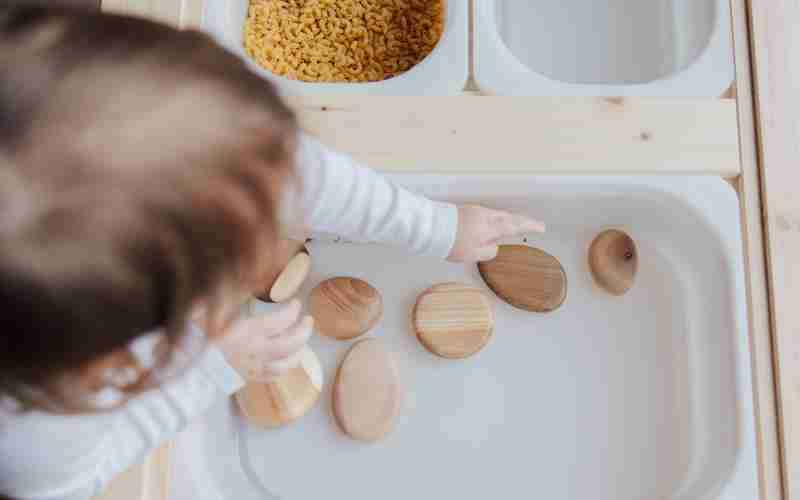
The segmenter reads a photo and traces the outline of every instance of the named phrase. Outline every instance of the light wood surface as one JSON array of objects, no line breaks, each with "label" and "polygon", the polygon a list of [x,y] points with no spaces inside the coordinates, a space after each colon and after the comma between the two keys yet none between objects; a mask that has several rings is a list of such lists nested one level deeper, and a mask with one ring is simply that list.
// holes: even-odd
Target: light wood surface
[{"label": "light wood surface", "polygon": [[235,396],[243,415],[249,423],[263,427],[276,427],[289,424],[300,418],[313,408],[319,399],[322,389],[322,370],[319,359],[314,352],[306,347],[301,364],[291,370],[285,375],[269,383],[249,382]]},{"label": "light wood surface", "polygon": [[367,282],[356,278],[344,277],[339,277],[326,280],[317,285],[312,291],[309,298],[310,313],[315,320],[316,330],[322,335],[339,340],[350,340],[366,333],[375,326],[383,312],[383,304],[381,294]]},{"label": "light wood surface", "polygon": [[[343,96],[291,98],[291,102],[305,128],[326,143],[376,168],[385,170],[450,173],[636,173],[711,174],[733,177],[739,174],[735,102],[730,99],[590,98],[561,98],[547,97],[513,98],[464,95],[450,98]],[[182,27],[198,26],[201,19],[203,0],[104,0],[104,10],[132,13],[157,19]]]},{"label": "light wood surface", "polygon": [[171,448],[171,444],[167,442],[151,453],[145,461],[135,465],[115,478],[101,495],[95,496],[93,500],[166,500],[168,496],[168,491],[170,468],[169,464]]},{"label": "light wood surface", "polygon": [[557,258],[539,249],[524,245],[501,245],[497,255],[493,260],[479,263],[478,268],[483,279],[498,297],[513,306],[527,311],[543,313],[553,311],[562,305],[567,295],[567,278],[564,270]]},{"label": "light wood surface", "polygon": [[277,303],[281,303],[286,301],[293,297],[298,291],[309,275],[311,270],[311,259],[309,253],[304,249],[290,260],[286,267],[280,274],[272,286],[269,292],[269,301]]},{"label": "light wood surface", "polygon": [[337,150],[347,153],[373,167],[388,171],[439,173],[629,173],[713,174],[735,177],[739,172],[735,101],[722,99],[580,98],[437,97],[340,97],[295,98],[290,101],[299,114],[303,128]]},{"label": "light wood surface", "polygon": [[749,30],[749,6],[747,0],[731,0],[736,70],[736,79],[738,123],[740,134],[740,153],[742,172],[738,178],[737,189],[740,199],[748,306],[752,372],[758,453],[760,500],[780,500],[784,498],[782,482],[783,476],[780,443],[780,433],[776,403],[776,380],[773,362],[775,358],[771,331],[764,227],[762,216],[761,174],[758,160],[755,118],[754,87],[751,54],[751,38]]},{"label": "light wood surface", "polygon": [[491,302],[481,290],[473,286],[459,283],[442,283],[431,287],[420,294],[414,307],[412,321],[414,330],[419,341],[428,351],[440,357],[452,359],[462,359],[472,356],[485,347],[492,337],[494,326],[494,316]]},{"label": "light wood surface", "polygon": [[781,427],[785,493],[788,500],[800,499],[800,333],[800,209],[800,94],[800,3],[795,0],[775,0],[768,2],[751,2],[752,47],[761,172],[766,221],[768,258],[777,381],[779,392],[778,407]]},{"label": "light wood surface", "polygon": [[595,238],[589,247],[589,267],[597,285],[614,295],[623,295],[633,286],[638,269],[638,255],[635,243],[629,235],[622,231],[613,229],[604,231]]},{"label": "light wood surface", "polygon": [[204,4],[203,0],[102,0],[102,10],[108,12],[135,15],[167,23],[180,28],[198,28],[202,22],[202,15]]},{"label": "light wood surface", "polygon": [[[748,19],[750,7],[747,0],[731,0],[733,18],[735,55],[737,63],[736,108],[741,141],[741,171],[739,161],[722,160],[710,166],[691,161],[686,170],[663,168],[658,172],[716,172],[723,176],[732,177],[740,195],[747,277],[748,313],[750,328],[759,454],[759,474],[761,489],[760,500],[780,500],[783,496],[778,422],[776,408],[775,379],[767,286],[768,276],[766,266],[764,225],[762,219],[762,198],[754,120],[753,88],[751,78],[750,38]],[[166,5],[158,5],[160,0],[103,0],[104,8],[121,12],[136,12],[184,27],[198,26],[204,0],[175,0]],[[711,105],[701,113],[704,124],[698,124],[699,130],[717,130],[730,128],[734,109],[726,105],[719,107]],[[587,173],[602,173],[613,171],[649,173],[653,166],[652,161],[639,166],[634,159],[630,162],[622,161],[622,167],[601,162],[591,162],[580,171]],[[483,171],[531,171],[535,167],[548,172],[559,171],[559,165],[518,165],[524,161],[520,159],[513,166],[500,165],[496,162],[483,166]],[[775,5],[773,16],[779,16],[790,0],[781,0],[775,4],[771,2],[761,2],[762,13]],[[685,113],[677,108],[662,114],[669,121],[680,121]],[[772,35],[762,27],[759,37],[777,37],[796,36],[786,29]],[[133,491],[129,494],[113,496],[114,500],[139,498],[139,492]],[[458,171],[454,165],[438,165],[439,170]],[[528,113],[524,123],[538,120],[538,115]],[[633,123],[627,118],[618,122],[621,129]],[[783,24],[791,26],[799,21],[783,18]],[[796,483],[799,477],[796,472],[786,481]],[[761,65],[767,65],[768,59],[762,50]],[[420,165],[410,164],[409,169],[424,170]],[[679,106],[692,107],[692,102],[684,102]],[[152,456],[145,465],[149,467],[154,461]],[[166,497],[150,497],[150,500],[162,500]],[[761,92],[770,92],[768,83]],[[629,157],[621,152],[617,158]],[[357,121],[359,116],[353,115],[352,120]],[[548,123],[549,116],[540,123]],[[761,74],[762,80],[768,75]]]},{"label": "light wood surface", "polygon": [[344,433],[354,439],[362,441],[376,441],[382,439],[393,430],[402,405],[403,393],[399,372],[392,356],[385,348],[382,342],[376,339],[365,339],[355,344],[348,352],[339,367],[332,391],[332,410],[336,420]]}]

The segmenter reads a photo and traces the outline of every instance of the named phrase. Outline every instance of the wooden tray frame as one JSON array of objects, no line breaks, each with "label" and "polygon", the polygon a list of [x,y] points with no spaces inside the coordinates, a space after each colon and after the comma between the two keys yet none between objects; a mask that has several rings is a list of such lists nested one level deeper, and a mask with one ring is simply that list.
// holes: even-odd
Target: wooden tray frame
[{"label": "wooden tray frame", "polygon": [[[781,87],[779,95],[769,94],[775,71],[800,87],[800,70],[793,74],[766,56],[795,48],[800,62],[800,37],[792,37],[792,24],[800,24],[800,9],[787,0],[765,1],[731,0],[737,80],[726,99],[691,100],[647,98],[476,98],[474,90],[453,98],[417,98],[335,97],[292,100],[305,128],[329,143],[381,169],[471,173],[483,171],[517,173],[633,174],[718,175],[727,178],[738,192],[741,205],[755,405],[761,500],[800,500],[800,436],[800,429],[790,424],[800,416],[800,373],[794,366],[800,358],[800,343],[792,350],[792,328],[800,328],[800,315],[787,299],[792,275],[800,282],[800,264],[789,266],[789,248],[800,251],[800,199],[783,196],[773,204],[764,186],[772,182],[777,189],[795,184],[800,174],[791,172],[791,158],[780,153],[800,152],[786,141],[786,120],[800,132],[800,101],[790,93],[791,85]],[[126,487],[111,488],[104,498],[122,499],[167,500],[169,450],[167,444],[117,483]],[[151,17],[184,29],[200,25],[204,0],[102,0],[103,10]],[[779,163],[767,170],[762,160],[773,151]],[[763,123],[773,117],[784,119],[770,128]],[[775,261],[780,262],[780,274],[775,275]],[[599,125],[589,128],[575,125],[588,123]],[[777,25],[784,29],[776,34],[771,28]],[[570,129],[569,138],[557,133]],[[536,116],[547,117],[540,121],[530,119]],[[498,137],[498,126],[506,133]]]}]

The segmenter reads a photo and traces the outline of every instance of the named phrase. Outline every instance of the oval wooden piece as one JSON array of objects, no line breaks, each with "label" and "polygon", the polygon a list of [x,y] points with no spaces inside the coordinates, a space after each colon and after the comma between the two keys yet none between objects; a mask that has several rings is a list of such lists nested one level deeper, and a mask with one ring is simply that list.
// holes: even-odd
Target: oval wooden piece
[{"label": "oval wooden piece", "polygon": [[258,299],[267,302],[281,303],[287,301],[295,295],[311,272],[311,260],[310,255],[303,242],[292,240],[282,240],[276,247],[272,269],[261,281],[261,291],[256,295]]},{"label": "oval wooden piece", "polygon": [[318,332],[325,336],[340,340],[348,340],[362,335],[371,329],[379,320],[383,311],[383,305],[380,293],[365,281],[356,278],[344,277],[338,277],[323,281],[312,290],[309,300],[310,308],[310,314],[314,317]]},{"label": "oval wooden piece", "polygon": [[589,250],[589,266],[596,283],[605,290],[614,295],[623,295],[632,287],[638,270],[638,254],[635,243],[631,237],[623,231],[612,229],[600,233],[593,241]]},{"label": "oval wooden piece", "polygon": [[517,308],[534,312],[550,312],[561,306],[566,298],[567,290],[567,278],[564,269],[556,258],[542,250],[524,245],[500,245],[497,256],[490,261],[478,263],[478,269],[483,279],[498,297]]},{"label": "oval wooden piece", "polygon": [[474,286],[457,283],[445,283],[435,285],[425,291],[418,297],[413,314],[413,324],[417,337],[424,347],[434,354],[444,358],[457,359],[466,358],[480,351],[489,341],[492,335],[494,326],[494,318],[490,301],[482,291]]},{"label": "oval wooden piece", "polygon": [[293,257],[279,276],[269,291],[269,298],[272,302],[279,303],[287,301],[295,295],[304,283],[310,273],[311,267],[311,258],[307,251],[302,251]]},{"label": "oval wooden piece", "polygon": [[397,368],[391,354],[383,348],[383,343],[376,339],[365,339],[354,344],[341,363],[332,390],[332,410],[335,418],[342,431],[353,439],[364,441],[376,441],[386,436],[394,429],[396,420],[401,408],[403,392]]},{"label": "oval wooden piece", "polygon": [[236,394],[236,399],[244,417],[252,424],[264,427],[275,427],[285,425],[298,419],[307,413],[317,402],[321,393],[323,384],[323,376],[320,362],[316,354],[308,348],[305,348],[300,365],[292,369],[285,375],[269,383],[249,382]]}]

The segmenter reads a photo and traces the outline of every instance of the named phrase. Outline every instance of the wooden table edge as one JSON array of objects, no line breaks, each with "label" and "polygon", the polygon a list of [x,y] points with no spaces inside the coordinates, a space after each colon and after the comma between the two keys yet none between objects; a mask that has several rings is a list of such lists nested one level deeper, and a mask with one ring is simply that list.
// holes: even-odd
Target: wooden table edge
[{"label": "wooden table edge", "polygon": [[[756,113],[754,102],[749,16],[750,6],[746,0],[731,0],[737,68],[736,84],[739,137],[739,164],[720,169],[715,173],[732,179],[740,197],[743,228],[743,249],[745,257],[751,347],[759,461],[760,496],[762,500],[783,499],[782,469],[775,380],[773,369],[774,360],[769,310],[768,279],[766,261],[764,225],[762,219],[762,195],[761,172],[757,154]],[[194,27],[200,24],[204,0],[179,0],[173,8],[154,9],[149,0],[103,0],[103,7],[107,10],[151,16],[181,27]],[[159,471],[145,474],[146,479],[159,478],[165,482],[168,460],[163,451],[152,455],[144,465],[148,470]],[[166,500],[166,491],[163,484],[143,488],[142,500]]]}]

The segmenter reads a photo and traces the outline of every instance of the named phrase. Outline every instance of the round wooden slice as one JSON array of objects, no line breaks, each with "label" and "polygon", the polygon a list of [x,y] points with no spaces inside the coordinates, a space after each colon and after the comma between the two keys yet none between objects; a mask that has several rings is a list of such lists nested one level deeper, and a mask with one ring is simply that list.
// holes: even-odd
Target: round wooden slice
[{"label": "round wooden slice", "polygon": [[332,390],[332,411],[337,422],[345,434],[356,440],[367,441],[375,441],[381,439],[392,431],[401,408],[403,394],[398,371],[392,356],[378,339],[365,339],[354,344],[341,363]]},{"label": "round wooden slice", "polygon": [[382,299],[380,293],[365,281],[356,278],[338,277],[323,281],[311,291],[309,300],[310,308],[310,314],[314,317],[318,332],[325,336],[340,340],[348,340],[359,336],[370,330],[379,320],[383,311]]},{"label": "round wooden slice", "polygon": [[424,347],[434,354],[446,358],[457,359],[469,357],[482,349],[491,338],[494,325],[494,318],[490,302],[481,290],[473,286],[456,283],[445,283],[436,285],[426,290],[418,297],[413,314],[413,324],[417,337]]},{"label": "round wooden slice", "polygon": [[479,263],[478,268],[482,277],[488,286],[502,299],[514,307],[533,312],[550,312],[561,306],[566,298],[567,288],[567,278],[564,269],[555,257],[539,249],[523,245],[500,245],[498,254],[493,260]]},{"label": "round wooden slice", "polygon": [[308,251],[303,242],[291,240],[282,240],[276,247],[272,268],[266,276],[261,279],[261,291],[256,295],[258,299],[267,302],[281,303],[287,301],[295,295],[311,272],[311,259]]},{"label": "round wooden slice", "polygon": [[632,287],[638,268],[638,255],[635,243],[629,235],[619,230],[608,230],[599,234],[592,243],[589,250],[589,266],[596,283],[605,290],[614,295],[623,295]]},{"label": "round wooden slice", "polygon": [[303,353],[301,364],[291,370],[285,375],[269,383],[248,382],[236,395],[236,399],[245,418],[252,424],[264,427],[275,427],[285,425],[294,421],[306,414],[318,401],[322,390],[323,380],[322,369],[317,355],[307,347]]}]

